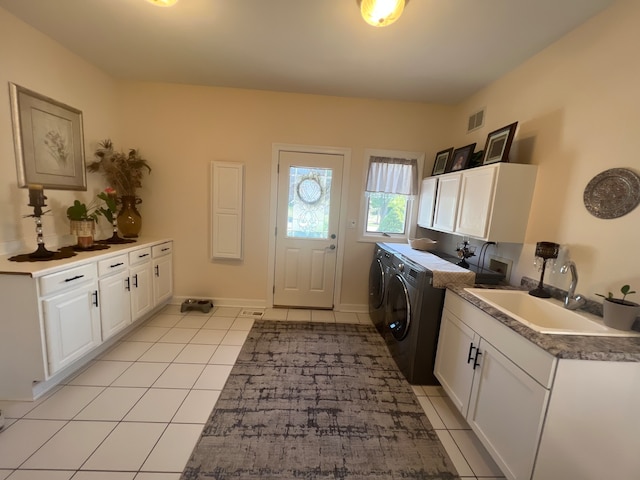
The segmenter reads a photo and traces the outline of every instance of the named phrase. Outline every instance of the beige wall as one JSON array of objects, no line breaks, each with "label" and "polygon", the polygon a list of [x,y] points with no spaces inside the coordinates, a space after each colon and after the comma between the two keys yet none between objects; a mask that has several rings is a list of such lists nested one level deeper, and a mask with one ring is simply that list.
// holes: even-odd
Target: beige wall
[{"label": "beige wall", "polygon": [[[622,0],[458,107],[452,107],[178,85],[130,83],[121,84],[0,9],[0,84],[11,81],[83,110],[87,160],[100,140],[111,136],[119,149],[138,147],[154,167],[142,190],[143,234],[172,236],[176,241],[175,293],[179,296],[204,296],[245,299],[258,303],[266,301],[271,152],[273,142],[351,148],[352,156],[347,219],[359,217],[364,148],[396,149],[426,152],[425,172],[430,172],[435,151],[476,141],[482,149],[488,132],[518,119],[520,125],[513,160],[539,165],[538,181],[525,245],[499,245],[498,254],[516,259],[512,283],[517,283],[522,275],[538,278],[532,265],[534,243],[541,240],[557,241],[577,264],[581,276],[579,290],[586,294],[613,289],[625,281],[640,289],[640,276],[634,251],[639,232],[640,208],[616,220],[598,220],[586,211],[581,200],[585,185],[594,175],[612,166],[639,169],[640,62],[638,58],[640,4],[631,0]],[[241,262],[210,262],[209,257],[209,162],[213,160],[237,161],[246,164],[246,202],[245,259]],[[34,247],[33,224],[21,216],[28,213],[26,191],[17,188],[8,91],[0,88],[0,153],[0,249],[6,253]],[[366,305],[366,276],[373,246],[356,242],[356,231],[347,229],[342,304]],[[68,231],[64,211],[74,197],[87,198],[105,185],[100,175],[88,174],[89,193],[47,191],[53,211],[43,226],[53,242]],[[470,135],[464,133],[467,115],[483,105],[487,107],[486,126]],[[568,279],[549,274],[548,281],[566,288]]]},{"label": "beige wall", "polygon": [[[502,254],[519,259],[512,278],[518,282],[523,275],[539,279],[539,274],[533,267],[533,252],[536,241],[553,241],[561,244],[565,254],[576,262],[580,278],[578,290],[593,299],[595,292],[617,291],[622,284],[629,283],[640,292],[640,261],[635,252],[640,236],[640,207],[618,219],[605,220],[594,217],[584,208],[583,191],[590,179],[604,170],[616,167],[630,168],[640,173],[640,59],[638,52],[640,41],[640,1],[622,0],[468,100],[460,106],[456,137],[462,142],[478,141],[478,148],[483,148],[487,133],[514,121],[519,121],[515,156],[518,162],[538,164],[538,175],[534,199],[524,247],[508,245],[498,247]],[[477,108],[487,106],[485,128],[466,136],[464,132],[464,119]],[[549,282],[563,288],[568,286],[569,279],[558,273],[547,276]]]},{"label": "beige wall", "polygon": [[[83,111],[84,136],[87,158],[91,159],[96,140],[108,135],[117,137],[118,127],[116,112],[116,85],[112,79],[42,34],[0,9],[0,228],[0,254],[35,250],[35,229],[33,220],[22,216],[34,213],[28,206],[28,190],[18,188],[12,128],[8,83],[12,82]],[[69,239],[57,237],[68,233],[68,222],[65,216],[66,207],[76,198],[89,199],[104,186],[99,178],[88,176],[88,192],[74,192],[58,190],[45,190],[49,205],[54,211],[43,217],[43,228],[49,246]]]},{"label": "beige wall", "polygon": [[[432,147],[448,134],[452,108],[417,104],[192,86],[132,83],[121,88],[119,110],[122,120],[124,148],[138,147],[154,167],[141,192],[144,202],[141,207],[145,233],[172,236],[175,240],[175,273],[176,295],[209,296],[263,302],[267,302],[269,228],[272,152],[273,143],[351,148],[351,173],[348,182],[347,215],[341,222],[358,218],[363,180],[364,148],[374,148],[425,151],[430,160],[435,152]],[[245,193],[245,252],[243,261],[209,261],[209,165],[212,160],[239,162],[246,164]],[[348,230],[345,248],[341,304],[366,306],[368,274],[373,245],[356,242],[357,230]]]}]

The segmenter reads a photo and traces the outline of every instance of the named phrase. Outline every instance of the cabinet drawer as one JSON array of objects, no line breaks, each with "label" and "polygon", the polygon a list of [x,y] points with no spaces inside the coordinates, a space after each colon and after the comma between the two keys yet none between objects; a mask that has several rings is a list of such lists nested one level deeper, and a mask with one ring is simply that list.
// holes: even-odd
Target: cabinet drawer
[{"label": "cabinet drawer", "polygon": [[93,281],[97,278],[96,264],[92,263],[44,276],[39,279],[40,292],[40,296],[45,296],[71,288],[74,288],[78,285]]},{"label": "cabinet drawer", "polygon": [[142,263],[151,259],[151,247],[147,247],[145,248],[141,248],[129,253],[129,264],[134,265]]},{"label": "cabinet drawer", "polygon": [[126,270],[128,267],[128,256],[125,254],[102,260],[98,262],[98,275],[101,277],[114,273],[120,272]]},{"label": "cabinet drawer", "polygon": [[172,253],[172,242],[167,242],[160,244],[152,247],[152,257],[155,258],[170,254]]}]

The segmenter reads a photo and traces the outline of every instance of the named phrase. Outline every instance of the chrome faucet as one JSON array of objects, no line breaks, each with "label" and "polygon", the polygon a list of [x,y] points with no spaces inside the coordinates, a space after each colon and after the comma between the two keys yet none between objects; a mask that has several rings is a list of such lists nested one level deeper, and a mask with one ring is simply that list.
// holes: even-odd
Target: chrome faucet
[{"label": "chrome faucet", "polygon": [[578,281],[578,276],[576,266],[574,262],[569,260],[564,263],[560,270],[560,273],[564,274],[570,271],[571,275],[571,282],[567,293],[564,299],[564,307],[571,310],[577,309],[586,303],[586,300],[581,294],[575,295],[575,291]]}]

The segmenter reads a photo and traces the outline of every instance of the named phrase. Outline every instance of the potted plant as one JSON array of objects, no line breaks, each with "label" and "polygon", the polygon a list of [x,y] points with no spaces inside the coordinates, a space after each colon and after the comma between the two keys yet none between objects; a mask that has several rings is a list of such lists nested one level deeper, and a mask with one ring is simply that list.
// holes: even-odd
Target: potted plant
[{"label": "potted plant", "polygon": [[115,151],[111,140],[107,139],[100,143],[95,153],[96,160],[87,166],[89,172],[102,172],[108,182],[118,193],[122,207],[117,217],[118,226],[124,237],[137,237],[141,227],[141,217],[136,208],[137,204],[141,203],[141,199],[136,196],[136,190],[142,186],[142,179],[145,172],[150,173],[151,169],[146,159],[142,157],[137,149],[130,149],[128,153]]},{"label": "potted plant", "polygon": [[115,198],[111,193],[109,188],[103,192],[99,193],[93,201],[88,205],[77,200],[68,208],[66,214],[70,221],[70,233],[76,235],[77,239],[77,246],[81,248],[89,248],[93,246],[95,230],[95,225],[99,216],[104,215],[108,220],[113,218],[116,208]]},{"label": "potted plant", "polygon": [[623,285],[620,290],[622,294],[622,298],[614,298],[610,291],[607,296],[596,293],[596,295],[604,298],[603,307],[603,320],[606,325],[621,330],[630,330],[638,316],[640,316],[640,305],[636,303],[626,300],[626,296],[637,292],[631,290],[630,285]]}]

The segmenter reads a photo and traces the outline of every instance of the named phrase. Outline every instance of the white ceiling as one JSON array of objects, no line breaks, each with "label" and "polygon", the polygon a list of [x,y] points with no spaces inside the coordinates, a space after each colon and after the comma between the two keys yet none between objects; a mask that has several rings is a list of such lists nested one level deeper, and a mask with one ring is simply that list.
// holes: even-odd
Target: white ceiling
[{"label": "white ceiling", "polygon": [[455,104],[498,78],[611,4],[615,0],[410,0],[399,22],[384,28],[371,27],[361,19],[356,0],[180,0],[173,8],[158,8],[143,0],[0,0],[0,6],[51,37],[69,49],[116,78],[134,80],[220,86],[329,95]]}]

